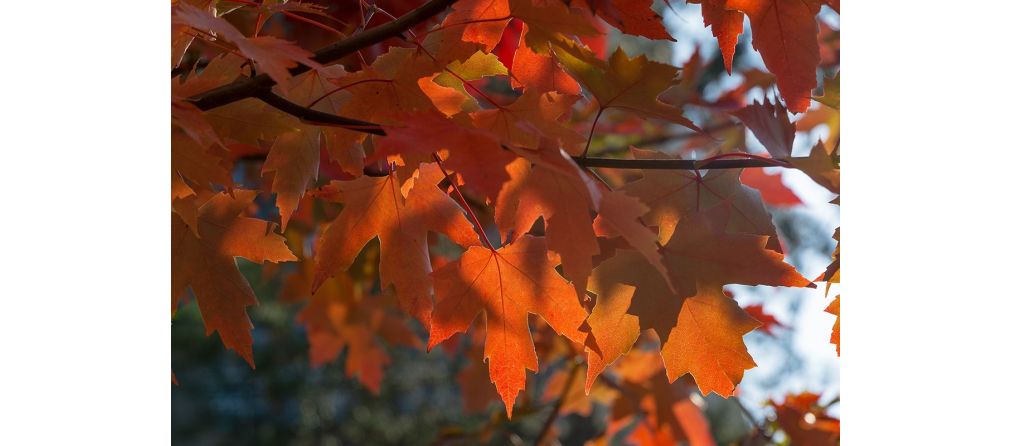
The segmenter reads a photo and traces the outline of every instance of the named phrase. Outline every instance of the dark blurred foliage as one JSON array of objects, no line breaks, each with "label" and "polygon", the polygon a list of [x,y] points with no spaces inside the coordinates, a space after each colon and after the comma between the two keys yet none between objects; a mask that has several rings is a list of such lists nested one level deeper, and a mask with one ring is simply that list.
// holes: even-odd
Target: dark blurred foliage
[{"label": "dark blurred foliage", "polygon": [[[239,259],[240,269],[254,287],[261,304],[249,309],[254,325],[256,370],[222,346],[215,336],[205,337],[197,305],[190,302],[181,306],[172,323],[173,370],[179,385],[172,385],[172,416],[173,444],[187,445],[374,445],[483,444],[500,445],[527,444],[537,437],[553,406],[553,401],[540,402],[548,378],[555,373],[565,373],[563,361],[545,365],[520,400],[512,420],[506,420],[501,402],[495,400],[483,413],[465,414],[456,375],[468,364],[465,356],[446,353],[440,346],[430,353],[406,347],[388,348],[392,361],[383,379],[379,395],[375,395],[343,372],[344,355],[335,362],[315,369],[309,365],[308,346],[304,329],[293,320],[298,306],[279,302],[280,280],[262,280],[261,266]],[[713,395],[706,399],[706,415],[719,442],[729,443],[744,437],[750,429],[736,404]],[[560,444],[580,445],[604,432],[608,408],[597,404],[588,418],[575,414],[560,416],[555,424]],[[624,444],[621,433],[611,439],[611,444]]]}]

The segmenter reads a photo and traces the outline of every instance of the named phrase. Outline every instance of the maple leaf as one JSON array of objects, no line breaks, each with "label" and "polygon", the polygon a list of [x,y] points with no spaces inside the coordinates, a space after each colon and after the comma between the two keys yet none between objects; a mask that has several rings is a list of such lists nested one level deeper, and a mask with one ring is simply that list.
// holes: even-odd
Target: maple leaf
[{"label": "maple leaf", "polygon": [[[684,217],[710,208],[726,201],[731,201],[729,229],[739,232],[769,236],[769,248],[781,250],[770,214],[766,210],[758,192],[740,183],[741,169],[710,170],[701,176],[698,172],[668,172],[645,170],[642,178],[624,186],[621,190],[638,199],[651,210],[642,217],[646,223],[659,227],[659,240],[662,244],[668,241],[679,221]],[[632,147],[632,152],[636,159],[669,159],[666,154],[642,150]]]},{"label": "maple leaf", "polygon": [[433,273],[437,303],[432,314],[429,350],[455,334],[465,332],[477,316],[484,313],[487,333],[484,354],[489,366],[489,375],[505,405],[507,414],[511,417],[514,402],[519,392],[525,388],[526,370],[538,371],[538,361],[529,330],[528,313],[538,314],[558,333],[580,345],[585,341],[586,334],[579,329],[586,316],[574,288],[555,271],[553,262],[548,261],[546,241],[542,238],[525,235],[501,249],[493,250],[480,246],[470,246],[459,259],[444,266]]},{"label": "maple leaf", "polygon": [[497,136],[502,144],[507,144],[511,147],[534,149],[540,147],[542,139],[546,139],[554,143],[558,143],[570,153],[580,150],[586,139],[558,121],[561,116],[569,111],[579,97],[549,92],[541,94],[535,89],[529,88],[511,104],[492,109],[478,111],[471,114],[473,125],[490,132]]},{"label": "maple leaf", "polygon": [[703,18],[705,26],[710,26],[713,36],[717,38],[719,46],[727,73],[732,75],[732,68],[736,45],[740,34],[743,32],[743,15],[738,11],[726,9],[727,0],[688,0],[689,3],[701,4]]},{"label": "maple leaf", "polygon": [[556,149],[543,148],[538,154],[535,168],[527,159],[519,158],[509,164],[508,169],[511,180],[503,186],[495,206],[495,220],[498,225],[502,240],[506,240],[510,232],[515,231],[514,238],[528,233],[538,219],[542,217],[546,224],[546,240],[548,248],[560,255],[564,274],[573,281],[580,296],[585,294],[586,281],[592,269],[592,256],[600,253],[593,227],[593,218],[590,212],[598,208],[599,194],[593,183],[568,155]]},{"label": "maple leaf", "polygon": [[491,51],[500,41],[505,29],[512,19],[518,19],[529,26],[532,47],[543,53],[545,44],[550,35],[557,33],[568,35],[593,36],[600,32],[592,25],[588,15],[584,10],[577,8],[568,8],[556,0],[462,0],[454,5],[453,10],[443,21],[442,28],[463,27],[462,40],[479,44],[487,51]]},{"label": "maple leaf", "polygon": [[345,206],[321,237],[315,259],[318,266],[311,290],[316,291],[329,278],[348,268],[368,241],[377,237],[380,241],[380,278],[384,287],[394,286],[403,309],[427,325],[432,306],[431,266],[427,240],[429,231],[441,232],[463,247],[479,243],[472,227],[457,204],[436,185],[444,178],[437,166],[427,163],[420,165],[418,172],[403,185],[395,174],[382,177],[365,176],[349,181],[334,181],[325,190]]},{"label": "maple leaf", "polygon": [[591,387],[602,370],[632,348],[641,331],[652,329],[663,339],[667,338],[677,319],[683,299],[681,295],[674,293],[667,279],[640,254],[634,251],[616,250],[614,255],[601,262],[593,271],[587,287],[597,295],[591,314],[587,320],[590,330],[585,350],[588,358],[587,389]]},{"label": "maple leaf", "polygon": [[687,296],[694,295],[695,283],[758,285],[804,287],[812,286],[811,282],[798,273],[795,268],[785,262],[782,253],[766,249],[767,237],[726,231],[732,202],[726,201],[705,211],[694,214],[680,221],[672,237],[663,247],[663,257],[677,291]]},{"label": "maple leaf", "polygon": [[[324,130],[276,110],[257,100],[248,99],[206,112],[206,119],[219,131],[225,134],[227,142],[238,142],[255,147],[269,147],[262,171],[266,183],[270,185],[269,190],[277,195],[282,231],[286,230],[288,221],[297,208],[305,191],[315,185],[320,163],[320,151]],[[340,75],[344,69],[337,67],[328,67],[318,71],[310,71],[293,79],[286,97],[299,102],[309,102],[310,96],[326,90],[322,77]],[[330,150],[331,155],[335,153],[342,167],[346,166],[353,173],[361,170],[363,156],[359,148],[356,153],[349,147],[342,150]],[[329,110],[335,103],[320,101],[319,108]]]},{"label": "maple leaf", "polygon": [[[587,287],[598,296],[589,320],[590,334],[586,347],[589,363],[589,386],[606,365],[631,348],[641,330],[653,329],[663,341],[664,358],[671,381],[689,371],[705,393],[713,390],[726,397],[753,362],[742,343],[742,335],[760,325],[739,308],[733,300],[721,295],[721,286],[730,283],[781,286],[809,286],[809,282],[783,261],[782,254],[765,249],[766,237],[724,232],[729,216],[728,202],[706,211],[697,213],[680,221],[677,230],[663,248],[663,258],[674,287],[639,254],[632,251],[618,250],[593,271]],[[707,336],[711,341],[690,339],[694,334],[720,326],[716,333]],[[712,342],[703,346],[692,342]],[[634,287],[633,291],[621,284]]]},{"label": "maple leaf", "polygon": [[836,354],[840,357],[840,295],[833,300],[825,310],[828,313],[836,316],[836,320],[832,330],[830,342],[836,345]]},{"label": "maple leaf", "polygon": [[238,270],[234,257],[242,257],[257,263],[294,261],[298,260],[285,244],[284,238],[272,231],[272,222],[241,216],[242,212],[250,206],[256,195],[256,191],[234,190],[234,197],[224,193],[216,194],[199,207],[197,219],[199,238],[178,215],[172,215],[172,307],[173,315],[187,287],[192,289],[204,321],[207,335],[217,330],[224,346],[235,351],[252,366],[252,325],[245,311],[246,307],[257,304],[256,298],[248,283]]},{"label": "maple leaf", "polygon": [[[359,71],[331,80],[341,91],[332,95],[337,97],[346,96],[337,114],[359,120],[387,124],[389,116],[394,114],[433,109],[434,105],[419,84],[418,80],[435,74],[440,71],[438,66],[428,57],[408,48],[394,47],[378,58],[370,65]],[[334,129],[332,133],[332,141],[336,148],[348,147],[364,139],[365,134],[343,129]]]},{"label": "maple leaf", "polygon": [[224,157],[220,145],[203,146],[178,127],[173,127],[171,158],[171,186],[172,208],[194,232],[198,236],[198,192],[210,192],[215,184],[231,188],[230,164]]},{"label": "maple leaf", "polygon": [[[419,346],[420,342],[407,324],[403,313],[395,309],[396,298],[386,294],[374,296],[368,294],[365,288],[370,288],[375,278],[374,263],[367,261],[357,263],[352,271],[336,273],[333,280],[328,280],[313,294],[310,288],[312,275],[316,267],[312,257],[307,257],[297,264],[297,270],[286,277],[281,293],[281,300],[288,303],[307,302],[295,319],[304,325],[309,343],[309,361],[312,366],[318,367],[336,360],[346,350],[344,366],[347,377],[355,377],[374,394],[378,394],[385,367],[392,361],[381,344],[394,345]],[[288,236],[289,243],[297,251],[304,251],[305,235],[297,231],[291,231]],[[379,251],[373,246],[363,257],[373,261]]]},{"label": "maple leaf", "polygon": [[[420,159],[430,159],[432,154],[446,148],[450,154],[444,163],[445,167],[460,173],[467,185],[493,199],[509,177],[505,166],[515,158],[514,154],[503,149],[497,137],[487,130],[474,128],[468,116],[462,114],[450,119],[438,112],[430,112],[401,115],[399,124],[386,127],[387,136],[378,139],[376,150],[365,162],[371,162],[382,159],[400,159],[407,164],[407,170]],[[410,160],[403,160],[405,155]]]},{"label": "maple leaf", "polygon": [[556,40],[557,36],[578,36],[582,38],[593,38],[601,35],[600,29],[595,26],[591,15],[583,8],[567,7],[557,0],[509,0],[513,16],[529,26],[529,32],[526,37],[530,48],[545,54],[548,50],[548,42]]},{"label": "maple leaf", "polygon": [[569,95],[581,95],[581,86],[566,72],[562,68],[553,52],[547,52],[547,54],[539,54],[531,48],[527,42],[526,36],[529,31],[528,25],[523,24],[517,48],[514,55],[511,70],[513,88],[521,86],[527,89],[533,89],[544,92],[553,91]]},{"label": "maple leaf", "polygon": [[467,89],[469,82],[485,77],[509,74],[507,68],[501,63],[496,55],[478,51],[462,62],[455,61],[447,65],[441,73],[418,80],[419,84],[432,101],[435,106],[447,116],[451,116],[462,111],[472,112],[478,110],[479,106],[474,98],[468,93]]},{"label": "maple leaf", "polygon": [[749,169],[744,169],[740,176],[740,182],[745,185],[760,191],[763,202],[771,206],[786,207],[791,207],[802,204],[802,200],[788,187],[783,184],[783,174],[779,172],[769,174],[760,168],[753,168]]},{"label": "maple leaf", "polygon": [[[307,104],[312,109],[333,114],[341,114],[345,112],[344,106],[351,99],[351,95],[341,91],[340,80],[348,75],[340,65],[332,65],[304,73],[294,78],[291,83],[290,91],[282,96],[297,104]],[[292,133],[305,133],[317,129],[321,136],[321,142],[330,141],[326,146],[328,157],[339,164],[341,170],[351,175],[361,176],[364,165],[364,154],[360,144],[348,142],[344,132],[349,131],[333,126],[315,127],[305,125],[292,130]],[[314,142],[302,147],[301,151],[310,157],[310,147],[314,146],[317,158],[320,144]],[[308,175],[310,169],[306,169],[301,175]],[[274,191],[278,190],[275,184]]]},{"label": "maple leaf", "polygon": [[241,32],[225,19],[215,16],[210,12],[182,2],[173,6],[172,23],[178,23],[202,30],[213,35],[217,35],[234,44],[243,55],[254,61],[259,70],[270,76],[282,91],[286,91],[291,75],[288,70],[295,67],[300,63],[318,70],[323,67],[311,59],[313,53],[300,47],[295,43],[270,36],[263,36],[247,38]]},{"label": "maple leaf", "polygon": [[760,54],[766,66],[776,76],[781,94],[791,112],[798,113],[806,111],[810,104],[810,93],[817,85],[816,70],[820,60],[820,55],[817,40],[818,26],[815,18],[821,6],[821,2],[816,0],[726,0],[725,8],[741,11],[749,17],[753,34],[752,45]]},{"label": "maple leaf", "polygon": [[766,98],[762,104],[755,100],[753,104],[731,113],[742,121],[754,134],[758,140],[773,157],[780,158],[786,158],[791,155],[797,126],[789,120],[786,110],[777,100],[773,103]]},{"label": "maple leaf", "polygon": [[656,270],[665,280],[669,281],[665,268],[662,264],[659,252],[658,234],[644,224],[643,217],[649,212],[649,208],[636,198],[622,191],[603,190],[598,208],[598,213],[594,222],[594,229],[597,235],[613,238],[620,235],[629,245],[640,253]]},{"label": "maple leaf", "polygon": [[730,397],[746,370],[756,366],[743,341],[743,335],[762,325],[738,306],[734,300],[724,295],[721,286],[700,285],[696,294],[684,300],[677,321],[661,351],[666,367],[667,375],[671,382],[687,373],[691,374],[703,394],[714,392],[724,397]]},{"label": "maple leaf", "polygon": [[585,393],[589,393],[596,379],[607,366],[626,353],[633,347],[640,334],[640,321],[638,317],[628,312],[636,287],[623,284],[615,280],[604,283],[607,278],[606,274],[593,275],[594,281],[589,283],[591,288],[598,295],[592,312],[587,319],[587,323],[590,328],[590,333],[585,350],[587,357],[587,376],[585,382]]},{"label": "maple leaf", "polygon": [[[615,256],[603,262],[591,276],[590,289],[597,293],[597,302],[588,320],[592,332],[586,348],[589,363],[589,375],[586,385],[591,385],[603,368],[629,350],[638,338],[640,330],[654,329],[663,341],[662,353],[670,382],[687,373],[691,373],[704,394],[712,391],[728,397],[742,378],[744,371],[755,366],[742,340],[743,335],[761,325],[745,312],[731,299],[722,294],[721,287],[701,283],[690,297],[673,292],[658,274],[649,271],[640,257],[628,251],[619,251]],[[598,346],[600,351],[594,351],[593,346]]]},{"label": "maple leaf", "polygon": [[681,108],[657,101],[659,94],[676,84],[680,70],[672,66],[649,60],[643,55],[630,59],[620,47],[613,53],[607,62],[596,59],[593,54],[573,41],[567,40],[553,44],[554,53],[565,67],[582,85],[592,93],[599,106],[599,113],[608,108],[615,108],[649,118],[665,120],[700,132],[701,130],[684,117]]},{"label": "maple leaf", "polygon": [[171,161],[173,176],[180,175],[193,185],[208,190],[215,184],[230,187],[232,183],[230,172],[231,166],[224,157],[220,146],[203,146],[183,132],[173,129],[172,138]]},{"label": "maple leaf", "polygon": [[274,140],[262,168],[264,174],[272,177],[271,191],[277,194],[276,204],[280,212],[281,231],[285,231],[291,214],[296,210],[305,191],[314,185],[318,175],[320,156],[320,130],[313,128],[297,128],[290,132],[283,133]]},{"label": "maple leaf", "polygon": [[501,39],[503,33],[511,18],[511,9],[508,0],[463,0],[456,2],[453,6],[453,11],[448,14],[442,24],[442,28],[448,28],[458,26],[463,26],[462,39],[479,44],[487,51],[491,51]]}]

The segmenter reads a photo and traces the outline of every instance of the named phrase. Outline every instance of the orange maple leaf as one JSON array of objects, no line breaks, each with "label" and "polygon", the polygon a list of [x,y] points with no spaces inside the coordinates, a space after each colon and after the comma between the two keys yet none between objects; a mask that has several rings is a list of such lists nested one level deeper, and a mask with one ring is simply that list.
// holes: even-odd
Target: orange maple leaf
[{"label": "orange maple leaf", "polygon": [[513,87],[522,86],[527,89],[531,88],[541,91],[556,91],[563,94],[574,95],[581,95],[581,86],[566,72],[562,68],[553,53],[541,54],[529,47],[526,37],[529,31],[528,25],[523,24],[517,48],[514,55],[511,71]]},{"label": "orange maple leaf", "polygon": [[516,156],[502,147],[496,135],[485,129],[475,128],[467,115],[461,114],[450,119],[437,112],[427,112],[400,115],[400,124],[386,127],[387,136],[379,138],[376,150],[365,162],[383,159],[399,159],[406,163],[408,172],[420,159],[430,159],[432,154],[444,149],[450,154],[443,164],[447,168],[458,172],[468,186],[492,199],[496,197],[502,185],[509,179],[505,166]]},{"label": "orange maple leaf", "polygon": [[322,235],[315,258],[318,267],[313,281],[312,290],[318,290],[324,281],[349,267],[367,242],[377,237],[380,243],[380,277],[384,287],[394,286],[403,309],[427,325],[432,306],[431,266],[428,245],[428,231],[434,231],[448,235],[453,241],[465,247],[479,243],[474,231],[460,207],[436,185],[444,178],[438,167],[430,163],[423,163],[415,175],[402,186],[396,174],[378,177],[363,176],[350,181],[334,181],[324,191],[344,204],[344,208]]},{"label": "orange maple leaf", "polygon": [[538,371],[538,361],[529,329],[528,314],[537,313],[558,333],[580,345],[585,341],[586,333],[579,330],[586,316],[573,286],[557,273],[554,262],[548,261],[547,244],[543,238],[526,235],[500,249],[494,250],[479,246],[471,246],[459,259],[444,266],[434,272],[436,304],[432,315],[429,350],[457,333],[465,332],[478,315],[484,313],[487,330],[484,355],[489,364],[489,375],[505,405],[507,414],[511,417],[514,402],[519,392],[525,388],[526,370]]},{"label": "orange maple leaf", "polygon": [[548,249],[560,255],[564,274],[573,281],[580,295],[585,293],[586,281],[592,269],[592,256],[600,253],[593,227],[593,217],[591,213],[598,208],[599,194],[595,185],[567,154],[555,148],[544,147],[535,157],[537,163],[534,167],[529,160],[521,158],[509,163],[508,170],[511,180],[503,186],[495,206],[495,219],[504,241],[513,230],[515,237],[528,233],[539,218],[543,217],[546,225],[545,232]]},{"label": "orange maple leaf", "polygon": [[736,45],[740,34],[743,32],[743,14],[738,11],[726,9],[727,0],[688,0],[689,3],[701,4],[703,18],[706,26],[710,26],[713,36],[717,38],[727,73],[732,74],[732,68]]},{"label": "orange maple leaf", "polygon": [[208,335],[217,330],[225,347],[237,351],[252,367],[252,325],[245,311],[246,307],[257,304],[252,288],[238,270],[234,257],[242,257],[257,263],[294,261],[298,258],[288,249],[282,236],[271,231],[274,223],[242,216],[243,211],[249,207],[256,195],[255,191],[235,190],[232,197],[225,193],[216,194],[199,208],[197,219],[199,238],[178,215],[172,214],[172,307],[173,315],[187,287],[193,289]]},{"label": "orange maple leaf", "polygon": [[684,300],[676,323],[662,349],[661,353],[666,365],[667,375],[671,381],[688,373],[693,376],[703,394],[713,391],[727,398],[731,396],[737,384],[742,380],[744,371],[756,366],[743,341],[743,336],[761,325],[738,306],[735,301],[724,295],[721,286],[707,285],[699,288],[696,294]]},{"label": "orange maple leaf", "polygon": [[810,104],[811,92],[817,85],[816,70],[820,60],[820,52],[817,40],[818,26],[815,18],[823,2],[814,0],[726,0],[726,8],[744,12],[750,20],[753,34],[752,45],[760,54],[766,66],[776,77],[781,94],[791,112],[798,113],[806,111]]},{"label": "orange maple leaf", "polygon": [[[686,373],[691,373],[705,394],[711,390],[727,397],[742,377],[743,371],[755,366],[742,341],[742,336],[760,325],[739,308],[735,302],[721,294],[722,285],[734,283],[756,285],[787,286],[808,286],[809,282],[783,261],[783,255],[765,248],[767,237],[724,232],[729,217],[728,202],[710,209],[681,220],[669,242],[663,246],[663,260],[672,282],[667,281],[642,255],[633,251],[618,250],[595,269],[590,277],[589,288],[598,296],[588,321],[591,334],[585,346],[589,360],[589,386],[607,364],[615,360],[631,348],[642,330],[654,329],[663,341],[664,358],[671,381]],[[709,330],[713,330],[695,341],[690,337]]]},{"label": "orange maple leaf", "polygon": [[666,90],[677,84],[680,70],[672,66],[649,60],[643,55],[631,58],[619,47],[606,62],[597,59],[593,53],[572,40],[554,41],[552,48],[564,67],[587,89],[592,93],[599,107],[599,114],[609,108],[616,108],[648,118],[665,120],[701,132],[699,128],[683,116],[683,112],[679,107],[658,101],[657,97]]},{"label": "orange maple leaf", "polygon": [[487,51],[491,51],[501,39],[505,29],[512,19],[518,19],[528,25],[533,46],[540,52],[545,51],[544,44],[551,34],[558,33],[569,35],[592,36],[599,34],[587,12],[580,8],[569,8],[559,2],[536,0],[461,0],[453,6],[453,10],[443,22],[442,28],[463,27],[462,40],[479,44]]},{"label": "orange maple leaf", "polygon": [[300,63],[316,69],[323,67],[312,59],[313,53],[302,48],[293,42],[280,39],[272,36],[246,37],[235,27],[225,19],[214,16],[211,12],[203,10],[184,2],[173,5],[172,24],[183,24],[223,38],[235,45],[243,55],[254,61],[258,69],[272,78],[281,91],[287,91],[288,83],[292,76],[288,70],[295,67]]}]

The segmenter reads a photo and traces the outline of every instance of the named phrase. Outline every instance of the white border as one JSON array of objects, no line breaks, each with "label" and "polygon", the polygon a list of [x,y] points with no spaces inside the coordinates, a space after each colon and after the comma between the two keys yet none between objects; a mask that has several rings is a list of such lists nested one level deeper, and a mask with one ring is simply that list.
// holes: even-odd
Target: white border
[{"label": "white border", "polygon": [[3,299],[0,341],[3,365],[0,370],[0,444],[170,444],[170,342],[169,296],[170,266],[169,181],[169,2],[5,2],[0,37],[3,47],[0,75],[2,118],[0,122],[0,189],[2,193],[0,295]]}]

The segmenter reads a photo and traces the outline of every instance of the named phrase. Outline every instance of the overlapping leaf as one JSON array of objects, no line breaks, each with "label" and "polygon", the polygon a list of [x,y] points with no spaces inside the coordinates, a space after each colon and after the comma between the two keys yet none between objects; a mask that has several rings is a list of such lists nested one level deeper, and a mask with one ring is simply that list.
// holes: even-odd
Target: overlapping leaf
[{"label": "overlapping leaf", "polygon": [[583,86],[591,92],[601,111],[610,108],[620,109],[646,118],[661,119],[700,131],[691,121],[684,117],[681,108],[656,100],[661,93],[677,83],[680,70],[672,66],[649,60],[644,56],[629,58],[620,47],[613,53],[606,63],[596,58],[592,53],[575,42],[566,40],[552,45],[554,52],[565,67]]},{"label": "overlapping leaf", "polygon": [[539,367],[529,329],[528,314],[533,313],[539,315],[558,333],[580,345],[585,341],[585,333],[579,330],[586,316],[574,288],[555,271],[553,262],[548,261],[546,241],[542,238],[524,235],[505,247],[495,250],[473,245],[458,259],[434,272],[436,303],[432,316],[429,349],[458,333],[465,332],[479,314],[484,314],[487,334],[485,342],[484,357],[489,363],[489,374],[505,404],[507,414],[511,417],[514,402],[519,392],[525,388],[526,370],[537,371]]},{"label": "overlapping leaf", "polygon": [[815,17],[820,9],[822,2],[818,0],[726,0],[725,8],[741,11],[747,15],[751,24],[753,34],[752,45],[759,52],[765,64],[772,73],[776,75],[778,86],[789,110],[794,113],[805,112],[810,104],[811,91],[817,86],[816,71],[820,56],[817,40],[817,22]]},{"label": "overlapping leaf", "polygon": [[432,306],[431,266],[428,245],[428,231],[444,233],[461,246],[470,246],[478,243],[475,233],[460,207],[437,186],[443,177],[437,166],[425,163],[421,165],[417,174],[402,185],[397,175],[378,177],[363,176],[350,181],[337,181],[328,186],[329,192],[345,207],[322,235],[315,258],[317,269],[311,289],[316,290],[329,278],[348,268],[366,243],[375,238],[380,240],[380,277],[384,287],[394,287],[404,310],[427,324]]},{"label": "overlapping leaf", "polygon": [[198,304],[208,335],[216,331],[226,347],[235,351],[252,366],[252,325],[245,311],[246,307],[257,304],[256,298],[251,288],[236,266],[234,257],[242,257],[257,263],[293,261],[297,259],[286,246],[283,237],[273,232],[271,223],[241,215],[251,204],[256,195],[255,191],[235,190],[232,197],[225,193],[216,194],[200,207],[197,216],[199,238],[178,215],[172,214],[172,309],[174,313],[187,288],[191,288]]}]

